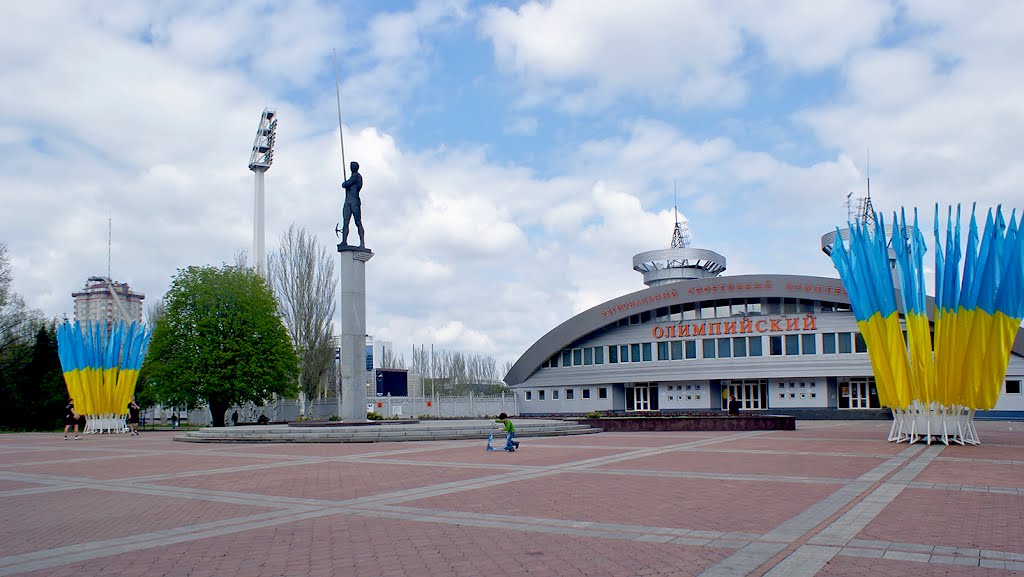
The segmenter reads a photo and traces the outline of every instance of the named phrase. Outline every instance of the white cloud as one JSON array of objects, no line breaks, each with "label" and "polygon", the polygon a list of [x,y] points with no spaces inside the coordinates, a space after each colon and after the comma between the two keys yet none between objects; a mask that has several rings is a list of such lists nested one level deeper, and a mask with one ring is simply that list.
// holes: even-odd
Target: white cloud
[{"label": "white cloud", "polygon": [[844,61],[851,52],[874,44],[886,29],[895,15],[896,7],[886,0],[834,0],[827,2],[808,2],[801,0],[789,0],[767,3],[748,0],[726,2],[723,7],[744,30],[759,41],[770,60],[782,66],[804,71],[817,71]]},{"label": "white cloud", "polygon": [[[0,43],[0,83],[11,90],[0,91],[0,230],[13,258],[16,288],[36,307],[55,315],[72,310],[70,293],[107,266],[107,218],[113,220],[112,273],[156,300],[178,267],[225,262],[251,246],[252,176],[246,165],[260,109],[275,105],[280,119],[274,167],[266,174],[267,247],[293,222],[315,233],[332,254],[341,205],[341,167],[329,50],[337,45],[343,64],[346,157],[362,164],[364,224],[375,257],[367,266],[369,329],[407,355],[413,343],[441,346],[513,360],[536,339],[578,311],[644,286],[630,263],[635,253],[669,246],[674,183],[695,245],[725,254],[731,274],[774,272],[834,274],[818,245],[820,235],[846,220],[845,196],[864,189],[864,151],[871,149],[874,203],[883,210],[960,200],[1022,204],[1024,87],[1014,55],[1022,48],[1017,3],[993,3],[989,9],[931,2],[836,4],[828,11],[797,2],[773,10],[755,3],[604,3],[557,0],[509,8],[483,7],[480,23],[504,72],[458,69],[462,63],[444,62],[447,82],[465,72],[467,87],[521,80],[536,113],[500,101],[476,103],[500,120],[491,136],[463,123],[425,148],[402,140],[417,87],[435,81],[444,43],[471,18],[464,2],[423,2],[383,14],[359,5],[264,3],[262,11],[234,2],[165,5],[131,4],[116,12],[94,4],[38,3],[18,6]],[[771,137],[746,132],[720,136],[715,130],[748,121],[718,107],[741,102],[751,79],[739,75],[753,42],[762,48],[772,81],[838,75],[843,85],[833,92],[826,83],[808,110],[763,112]],[[567,122],[561,111],[606,107],[599,122]],[[783,158],[764,141],[794,143],[796,161]],[[543,154],[550,135],[558,157]],[[522,128],[502,141],[503,126]]]},{"label": "white cloud", "polygon": [[1024,166],[1019,135],[1024,129],[1024,79],[1011,72],[1018,65],[1007,58],[1007,51],[1020,44],[1019,37],[1006,35],[1010,21],[1019,22],[1023,12],[1017,3],[992,4],[991,10],[948,10],[931,3],[910,3],[908,17],[930,27],[930,32],[898,49],[869,50],[853,57],[845,75],[847,99],[805,111],[798,115],[826,146],[852,151],[862,158],[857,164],[864,167],[866,152],[870,149],[875,206],[890,211],[902,205],[931,206],[935,201],[944,204],[975,201],[988,205],[1020,198],[1016,179]]},{"label": "white cloud", "polygon": [[549,3],[527,2],[515,10],[503,7],[485,9],[480,29],[493,43],[497,61],[504,68],[522,79],[529,90],[524,101],[541,101],[554,97],[565,108],[575,110],[602,107],[620,93],[638,95],[659,102],[691,106],[697,104],[736,103],[743,97],[746,86],[726,69],[742,50],[740,31],[704,1],[681,3],[647,0],[628,3],[579,0],[556,0]]}]

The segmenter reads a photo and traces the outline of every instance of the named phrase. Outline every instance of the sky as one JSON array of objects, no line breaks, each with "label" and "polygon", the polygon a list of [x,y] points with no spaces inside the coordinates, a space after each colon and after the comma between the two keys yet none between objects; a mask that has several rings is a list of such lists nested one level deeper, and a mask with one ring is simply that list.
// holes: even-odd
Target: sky
[{"label": "sky", "polygon": [[847,196],[864,197],[869,174],[873,206],[883,212],[916,207],[930,224],[936,203],[1024,208],[1024,2],[929,0],[775,0],[553,0],[542,2],[297,0],[43,1],[9,5],[0,44],[0,239],[8,247],[16,291],[47,316],[73,316],[73,293],[92,275],[107,275],[109,226],[110,275],[156,302],[180,267],[234,263],[236,253],[252,251],[254,176],[247,166],[261,111],[276,108],[279,120],[273,167],[266,173],[266,247],[271,252],[291,224],[308,229],[334,258],[343,197],[333,50],[337,55],[346,160],[360,162],[366,243],[376,254],[367,265],[367,332],[409,360],[414,345],[494,356],[499,364],[513,362],[541,336],[578,312],[645,286],[631,266],[634,253],[670,247],[677,206],[694,245],[726,256],[726,276],[761,273],[838,276],[820,247],[820,237],[848,220]]}]

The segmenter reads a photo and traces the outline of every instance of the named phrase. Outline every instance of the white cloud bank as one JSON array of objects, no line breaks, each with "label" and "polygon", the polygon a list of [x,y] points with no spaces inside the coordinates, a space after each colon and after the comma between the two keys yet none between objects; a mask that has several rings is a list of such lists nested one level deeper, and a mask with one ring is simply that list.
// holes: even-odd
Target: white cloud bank
[{"label": "white cloud bank", "polygon": [[[363,202],[368,244],[377,254],[368,266],[368,331],[408,357],[414,343],[489,354],[511,362],[545,332],[581,310],[643,285],[631,267],[633,253],[667,246],[672,235],[672,180],[695,244],[724,254],[731,274],[766,272],[834,274],[818,245],[819,236],[845,220],[845,193],[863,188],[865,151],[870,148],[876,207],[887,209],[963,201],[1022,206],[1024,79],[1017,73],[1024,18],[1016,2],[993,3],[982,9],[924,2],[757,3],[753,2],[555,2],[469,8],[466,2],[419,2],[402,11],[376,12],[365,6],[314,2],[249,4],[229,2],[176,4],[174,11],[139,3],[112,11],[94,3],[20,4],[9,15],[0,43],[0,126],[0,241],[9,244],[18,292],[51,316],[72,312],[71,292],[107,267],[107,218],[113,221],[112,274],[156,301],[179,266],[224,263],[251,246],[252,175],[245,167],[260,110],[272,104],[281,119],[274,166],[266,175],[267,246],[294,221],[317,234],[332,253],[342,197],[330,49],[343,59],[347,159],[360,161],[366,181]],[[440,65],[453,75],[462,62],[439,46],[471,28],[493,49],[494,76],[523,94],[513,103],[491,102],[516,138],[535,137],[549,121],[602,119],[588,135],[561,144],[556,166],[509,160],[499,146],[455,136],[421,149],[403,139],[403,112]],[[725,126],[764,89],[765,77],[839,83],[799,109],[781,110],[769,123],[813,156],[807,161],[787,160],[759,143],[723,134],[699,137],[679,123],[680,114],[708,114]]]}]

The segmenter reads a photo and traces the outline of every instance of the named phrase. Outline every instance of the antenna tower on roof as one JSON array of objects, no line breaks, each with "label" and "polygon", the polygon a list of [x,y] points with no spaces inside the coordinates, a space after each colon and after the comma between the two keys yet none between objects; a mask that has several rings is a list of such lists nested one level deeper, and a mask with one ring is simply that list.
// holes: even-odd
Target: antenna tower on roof
[{"label": "antenna tower on roof", "polygon": [[674,180],[674,203],[675,225],[671,243],[671,248],[690,248],[691,242],[688,231],[688,225],[685,219],[680,223],[677,206],[677,193]]},{"label": "antenna tower on roof", "polygon": [[867,193],[866,197],[860,200],[860,208],[858,216],[859,221],[870,225],[875,223],[875,212],[872,203],[870,193],[870,149],[867,152],[867,178],[866,176]]}]

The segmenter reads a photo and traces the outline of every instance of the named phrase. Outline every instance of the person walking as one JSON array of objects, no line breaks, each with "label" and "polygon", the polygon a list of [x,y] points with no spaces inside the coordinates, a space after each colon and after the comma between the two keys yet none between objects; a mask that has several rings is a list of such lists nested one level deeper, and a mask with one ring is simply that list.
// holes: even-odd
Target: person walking
[{"label": "person walking", "polygon": [[512,452],[519,448],[520,443],[514,440],[515,434],[515,428],[512,422],[508,417],[506,413],[501,412],[496,422],[501,422],[504,426],[504,430],[506,433],[506,443],[504,450]]},{"label": "person walking", "polygon": [[232,423],[233,427],[238,425],[239,415],[237,410],[236,410],[232,413],[231,418]]},{"label": "person walking", "polygon": [[74,402],[72,398],[69,398],[66,407],[64,434],[64,439],[68,440],[68,429],[73,426],[74,438],[76,440],[81,438],[78,434],[78,428],[79,418],[74,408]]},{"label": "person walking", "polygon": [[128,418],[127,422],[132,436],[137,436],[139,433],[138,428],[140,417],[140,407],[135,401],[135,397],[132,396],[128,404]]}]

